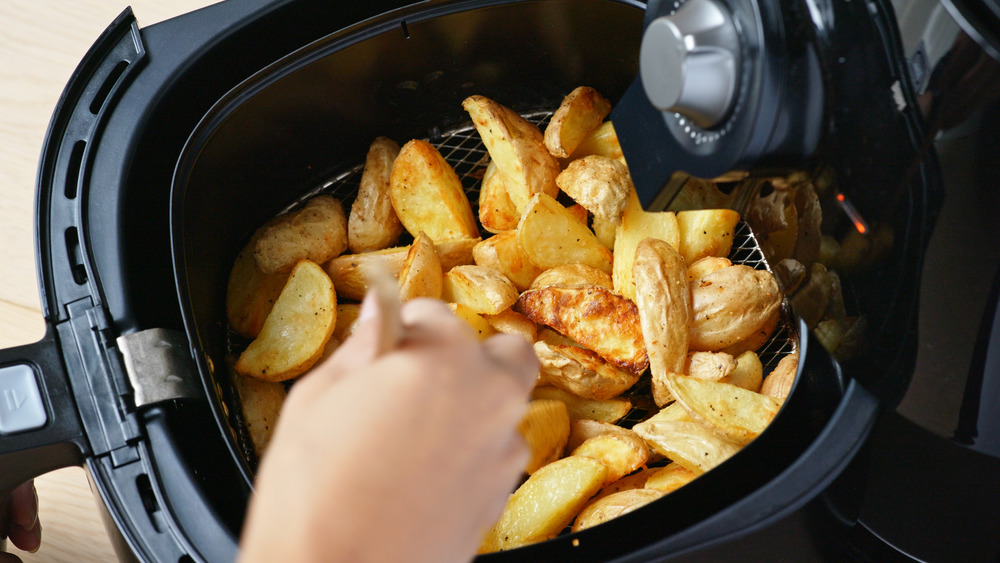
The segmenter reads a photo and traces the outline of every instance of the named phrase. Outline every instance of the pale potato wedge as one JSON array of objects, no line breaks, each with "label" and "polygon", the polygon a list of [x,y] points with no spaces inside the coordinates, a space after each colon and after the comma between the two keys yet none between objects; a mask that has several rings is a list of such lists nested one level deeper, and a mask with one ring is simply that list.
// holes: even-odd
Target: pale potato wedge
[{"label": "pale potato wedge", "polygon": [[467,306],[460,303],[447,303],[448,306],[456,316],[464,321],[476,335],[481,342],[490,336],[498,333],[485,317],[474,311]]},{"label": "pale potato wedge", "polygon": [[520,214],[510,197],[504,176],[498,173],[495,162],[491,161],[485,171],[481,184],[478,208],[479,219],[484,229],[492,233],[498,233],[516,229],[518,223],[520,219]]},{"label": "pale potato wedge", "polygon": [[473,249],[473,258],[477,265],[492,268],[504,275],[514,284],[518,291],[524,291],[543,270],[533,263],[521,248],[516,231],[507,231],[492,236],[478,243]]},{"label": "pale potato wedge", "polygon": [[676,216],[680,234],[680,245],[678,249],[688,264],[692,264],[701,258],[708,256],[724,257],[728,256],[732,246],[734,231],[740,219],[739,213],[729,209],[701,209],[678,212]]},{"label": "pale potato wedge", "polygon": [[694,480],[698,475],[689,469],[677,463],[671,463],[664,467],[658,469],[652,474],[647,477],[644,484],[644,488],[657,490],[666,493],[672,492]]},{"label": "pale potato wedge", "polygon": [[[373,266],[388,271],[393,277],[398,277],[411,247],[405,246],[357,254],[342,255],[324,264],[324,268],[334,283],[339,297],[348,300],[361,301],[368,288],[368,282],[365,274],[366,268]],[[477,239],[463,239],[435,242],[435,247],[443,270],[448,270],[458,265],[473,264],[473,249],[481,240]]]},{"label": "pale potato wedge", "polygon": [[637,438],[639,437],[632,430],[613,424],[596,420],[588,419],[576,419],[571,421],[570,426],[570,433],[565,447],[567,454],[581,445],[587,440],[605,434],[629,434]]},{"label": "pale potato wedge", "polygon": [[618,223],[626,206],[630,191],[633,187],[628,168],[618,160],[598,155],[592,155],[572,161],[556,178],[556,182],[560,189],[580,205],[604,221]]},{"label": "pale potato wedge", "polygon": [[302,260],[293,269],[287,283],[276,301],[259,334],[240,355],[234,368],[240,374],[267,381],[282,381],[290,379],[306,371],[320,358],[336,324],[336,295],[332,281],[319,265],[307,260]]},{"label": "pale potato wedge", "polygon": [[724,257],[706,256],[688,265],[687,274],[688,280],[691,281],[701,278],[713,272],[732,265],[732,263],[729,259]]},{"label": "pale potato wedge", "polygon": [[538,325],[522,314],[517,312],[512,309],[507,309],[494,315],[486,315],[487,320],[495,330],[501,333],[518,335],[523,337],[528,343],[533,343],[537,339]]},{"label": "pale potato wedge", "polygon": [[554,198],[559,192],[554,180],[560,169],[559,163],[544,146],[542,133],[537,127],[510,109],[484,96],[475,95],[465,99],[462,105],[469,114],[491,158],[496,164],[498,171],[504,178],[508,194],[518,213],[522,213],[532,196],[541,192]]},{"label": "pale potato wedge", "polygon": [[576,518],[571,528],[571,532],[577,532],[606,522],[630,512],[662,497],[665,493],[661,491],[648,488],[637,488],[620,491],[593,501],[585,507]]},{"label": "pale potato wedge", "polygon": [[415,239],[408,252],[398,276],[400,302],[404,302],[419,297],[425,297],[437,299],[441,299],[443,288],[443,275],[441,262],[433,242],[425,233],[421,232]]},{"label": "pale potato wedge", "polygon": [[403,231],[403,227],[392,206],[390,194],[390,181],[393,164],[400,150],[399,145],[394,141],[385,137],[377,137],[369,147],[356,198],[352,204],[348,220],[348,247],[351,252],[356,253],[378,250],[389,247],[396,243]]},{"label": "pale potato wedge", "polygon": [[700,422],[679,420],[659,419],[655,416],[650,419],[634,426],[633,430],[643,438],[651,447],[671,460],[685,467],[697,475],[701,475],[723,462],[741,449],[741,445],[722,437],[707,425]]},{"label": "pale potato wedge", "polygon": [[226,299],[226,309],[227,319],[231,328],[243,337],[250,339],[256,338],[288,278],[288,273],[265,274],[257,268],[253,252],[257,241],[265,229],[261,227],[237,255],[228,279]]},{"label": "pale potato wedge", "polygon": [[346,340],[351,335],[357,327],[358,321],[360,314],[360,304],[352,303],[337,304],[336,324],[332,336],[340,341]]},{"label": "pale potato wedge", "polygon": [[576,88],[567,95],[553,114],[544,133],[544,143],[550,153],[559,158],[569,157],[590,133],[600,125],[612,109],[611,103],[593,88],[582,86]]},{"label": "pale potato wedge", "polygon": [[553,462],[541,468],[530,476],[509,498],[498,521],[487,534],[480,548],[480,554],[513,548],[549,539],[559,534],[573,519],[590,498],[600,490],[608,470],[600,461],[580,456],[570,456]]},{"label": "pale potato wedge", "polygon": [[601,244],[591,230],[577,219],[552,197],[544,194],[536,194],[526,206],[516,231],[520,245],[531,262],[544,270],[563,264],[580,263],[611,273],[613,257],[611,251]]},{"label": "pale potato wedge", "polygon": [[554,345],[543,341],[538,341],[533,344],[541,369],[541,379],[548,384],[558,387],[583,398],[601,400],[608,399],[618,396],[637,382],[639,375],[617,367],[609,363],[594,352],[577,346]]},{"label": "pale potato wedge", "polygon": [[671,400],[663,379],[666,374],[683,372],[687,358],[690,320],[693,314],[684,261],[675,248],[663,240],[648,238],[639,243],[635,252],[633,277],[635,288],[635,298],[652,377],[651,382],[654,399],[658,406],[662,406]]},{"label": "pale potato wedge", "polygon": [[624,161],[623,155],[618,138],[611,121],[605,121],[590,132],[581,142],[573,152],[570,158],[571,160],[581,158],[590,155],[599,155]]},{"label": "pale potato wedge", "polygon": [[680,372],[700,380],[730,383],[730,377],[736,370],[738,361],[729,354],[724,352],[693,352],[688,355],[685,369]]},{"label": "pale potato wedge", "polygon": [[616,423],[626,416],[633,406],[628,399],[620,398],[605,400],[597,400],[585,399],[558,388],[550,386],[538,386],[533,390],[531,395],[532,399],[555,399],[563,401],[567,406],[571,420],[588,419],[611,423]]},{"label": "pale potato wedge", "polygon": [[588,439],[579,446],[572,450],[571,455],[587,456],[600,461],[609,468],[603,485],[607,485],[645,466],[649,459],[649,450],[643,439],[634,433],[610,433],[598,435]]},{"label": "pale potato wedge", "polygon": [[258,268],[265,274],[288,272],[302,259],[307,259],[313,262],[322,263],[341,254],[347,247],[347,221],[342,203],[337,199],[328,195],[322,195],[311,198],[301,209],[284,214],[267,224],[257,240],[254,249],[254,257]]},{"label": "pale potato wedge", "polygon": [[490,315],[498,314],[507,309],[518,300],[518,292],[512,282],[502,274],[491,268],[475,265],[464,265],[455,267],[445,273],[443,281],[442,299],[448,302],[461,303],[479,314]]},{"label": "pale potato wedge", "polygon": [[600,499],[615,493],[628,490],[643,489],[647,479],[661,469],[657,468],[646,468],[626,476],[603,487],[595,496],[591,498],[590,503],[593,503]]},{"label": "pale potato wedge", "polygon": [[611,277],[607,272],[581,264],[564,264],[546,270],[537,276],[532,282],[529,289],[538,289],[552,286],[570,288],[579,288],[593,286],[602,287],[609,290],[613,290]]},{"label": "pale potato wedge", "polygon": [[613,250],[617,233],[617,229],[621,222],[620,218],[614,221],[606,220],[598,216],[594,216],[591,223],[592,229],[601,244],[607,248]]},{"label": "pale potato wedge", "polygon": [[690,283],[692,310],[689,345],[692,350],[712,351],[724,349],[753,336],[771,323],[776,323],[774,317],[780,313],[782,298],[777,282],[773,275],[765,270],[756,270],[746,265],[735,265],[715,271]]},{"label": "pale potato wedge", "polygon": [[635,258],[635,251],[641,241],[650,238],[661,240],[678,249],[680,237],[676,215],[671,212],[645,212],[633,187],[630,191],[626,207],[622,215],[621,223],[617,228],[614,247],[614,259],[612,277],[616,292],[630,299],[635,299],[635,288],[633,280],[633,266]]},{"label": "pale potato wedge", "polygon": [[762,392],[763,370],[762,364],[757,353],[751,350],[747,350],[735,358],[736,366],[732,373],[721,381],[755,392]]},{"label": "pale potato wedge", "polygon": [[725,347],[719,350],[734,356],[738,356],[747,351],[755,351],[762,347],[770,338],[774,332],[776,330],[782,314],[781,307],[778,307],[768,319],[750,335],[729,346]]},{"label": "pale potato wedge", "polygon": [[471,239],[479,237],[478,225],[461,182],[451,166],[432,144],[415,138],[403,146],[393,165],[391,177],[390,194],[393,207],[405,229],[415,236],[423,230],[434,242],[458,239]]},{"label": "pale potato wedge", "polygon": [[551,400],[534,400],[529,402],[527,412],[518,425],[518,431],[527,443],[530,453],[530,458],[525,468],[525,473],[530,475],[543,466],[561,457],[570,432],[570,421],[567,408],[563,401]]},{"label": "pale potato wedge", "polygon": [[758,436],[768,425],[780,409],[781,402],[775,398],[728,384],[700,380],[682,375],[668,374],[667,384],[672,394],[694,420],[703,421],[735,443],[740,444],[748,443]]},{"label": "pale potato wedge", "polygon": [[594,286],[585,288],[571,288],[549,287],[525,291],[518,300],[515,309],[534,321],[552,328],[591,350],[612,364],[636,374],[642,373],[649,364],[637,306],[632,301],[603,288]]},{"label": "pale potato wedge", "polygon": [[795,379],[798,367],[798,353],[793,353],[785,356],[780,360],[778,364],[768,375],[764,380],[760,392],[763,394],[776,399],[782,401],[786,398],[791,389]]},{"label": "pale potato wedge", "polygon": [[242,409],[244,422],[249,433],[257,456],[261,457],[264,453],[271,438],[286,396],[285,386],[277,382],[264,381],[251,377],[247,377],[234,373],[232,377],[233,383],[238,395]]}]

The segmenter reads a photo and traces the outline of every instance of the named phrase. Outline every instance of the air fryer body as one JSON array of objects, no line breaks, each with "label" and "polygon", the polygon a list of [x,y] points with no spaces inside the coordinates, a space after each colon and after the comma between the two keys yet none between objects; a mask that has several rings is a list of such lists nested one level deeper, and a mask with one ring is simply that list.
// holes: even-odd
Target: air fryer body
[{"label": "air fryer body", "polygon": [[[128,11],[108,29],[75,74],[53,118],[39,176],[38,247],[45,314],[53,328],[41,346],[60,353],[68,395],[77,408],[59,437],[73,445],[56,462],[85,464],[122,544],[123,559],[225,561],[234,558],[254,470],[226,406],[224,286],[233,258],[255,227],[362,159],[374,136],[431,137],[467,120],[460,101],[470,93],[490,96],[523,112],[553,108],[572,87],[589,84],[617,102],[636,73],[644,4],[627,0],[330,4],[316,1],[233,0],[140,30]],[[945,110],[963,99],[926,104],[969,44],[923,49],[929,74],[915,81],[918,57],[890,4],[805,2],[795,21],[824,70],[823,138],[804,166],[822,161],[835,167],[843,190],[864,217],[893,224],[897,244],[889,260],[857,281],[852,298],[877,321],[866,353],[854,360],[836,361],[803,329],[803,365],[794,395],[769,431],[730,462],[655,504],[584,533],[481,559],[485,560],[585,560],[880,559],[887,554],[949,558],[952,554],[996,557],[997,485],[997,440],[993,318],[997,310],[995,233],[1000,205],[991,155],[999,112],[989,103],[962,119]],[[180,337],[189,386],[143,404],[116,347],[117,338],[158,329]],[[983,535],[971,538],[931,525],[947,509]],[[830,18],[860,9],[865,19]]]}]

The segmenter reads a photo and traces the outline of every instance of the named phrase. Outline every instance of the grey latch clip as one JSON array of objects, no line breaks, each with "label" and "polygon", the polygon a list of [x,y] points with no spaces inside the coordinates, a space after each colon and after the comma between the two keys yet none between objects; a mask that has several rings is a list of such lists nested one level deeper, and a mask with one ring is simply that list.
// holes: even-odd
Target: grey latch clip
[{"label": "grey latch clip", "polygon": [[164,401],[186,398],[199,398],[203,396],[198,382],[197,372],[186,337],[180,331],[158,328],[153,328],[121,336],[116,340],[124,361],[125,368],[134,391],[134,400],[136,408]]}]

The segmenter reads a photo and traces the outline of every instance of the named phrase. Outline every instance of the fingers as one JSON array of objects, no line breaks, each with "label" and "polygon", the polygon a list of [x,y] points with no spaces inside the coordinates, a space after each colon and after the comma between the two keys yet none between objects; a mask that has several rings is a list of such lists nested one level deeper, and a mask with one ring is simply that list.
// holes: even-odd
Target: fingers
[{"label": "fingers", "polygon": [[497,334],[486,339],[482,344],[484,352],[490,359],[501,366],[514,377],[519,386],[526,393],[534,387],[540,369],[537,357],[533,349],[522,336],[508,334]]},{"label": "fingers", "polygon": [[41,542],[41,527],[38,517],[38,498],[32,481],[28,481],[12,491],[10,495],[10,522],[9,539],[13,544],[24,551],[33,552],[37,551]]},{"label": "fingers", "polygon": [[10,553],[0,552],[0,563],[21,563],[22,560],[18,557]]}]

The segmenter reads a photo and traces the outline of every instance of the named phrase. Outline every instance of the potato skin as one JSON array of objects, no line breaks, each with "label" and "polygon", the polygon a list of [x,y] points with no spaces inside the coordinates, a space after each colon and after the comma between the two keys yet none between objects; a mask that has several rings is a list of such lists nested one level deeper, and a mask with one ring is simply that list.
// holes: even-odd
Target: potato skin
[{"label": "potato skin", "polygon": [[632,184],[628,168],[618,160],[598,155],[591,155],[571,162],[556,178],[556,182],[560,189],[589,211],[606,221],[619,222],[628,200]]},{"label": "potato skin", "polygon": [[301,260],[305,259],[321,264],[339,255],[347,249],[347,222],[342,203],[337,199],[328,195],[321,195],[310,199],[302,209],[285,214],[266,226],[257,241],[254,250],[254,255],[258,268],[265,274],[288,272]]},{"label": "potato skin", "polygon": [[390,180],[393,164],[400,151],[399,145],[394,141],[385,137],[378,137],[370,144],[356,199],[352,205],[348,221],[348,245],[351,252],[356,253],[378,250],[389,247],[396,242],[403,231],[403,227],[392,206],[390,195]]},{"label": "potato skin", "polygon": [[691,283],[693,317],[691,325],[689,345],[692,350],[710,351],[723,349],[750,337],[776,315],[781,305],[782,296],[774,276],[767,271],[757,270],[745,265],[734,265],[714,272]]},{"label": "potato skin", "polygon": [[569,157],[590,133],[599,126],[612,109],[611,103],[592,87],[581,86],[576,88],[565,97],[560,106],[554,113],[544,133],[544,143],[549,152],[556,157],[564,158]]}]

